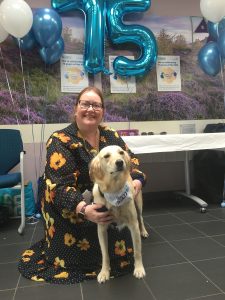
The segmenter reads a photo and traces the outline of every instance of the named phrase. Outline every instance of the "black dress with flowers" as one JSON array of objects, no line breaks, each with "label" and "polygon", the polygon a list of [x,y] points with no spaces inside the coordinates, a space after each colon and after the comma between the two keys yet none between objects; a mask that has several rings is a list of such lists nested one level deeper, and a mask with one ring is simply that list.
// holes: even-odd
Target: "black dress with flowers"
[{"label": "black dress with flowers", "polygon": [[[101,268],[101,258],[100,247],[98,241],[96,224],[87,220],[83,221],[78,218],[75,213],[77,204],[83,200],[82,194],[86,189],[91,190],[92,184],[89,177],[88,166],[92,158],[95,151],[82,137],[79,133],[76,124],[73,123],[66,128],[53,133],[47,143],[47,161],[42,183],[40,190],[42,211],[45,234],[45,238],[35,244],[29,249],[24,252],[19,262],[18,269],[24,277],[37,281],[43,281],[52,283],[71,284],[96,277]],[[122,231],[118,231],[115,226],[108,229],[109,241],[109,249],[111,268],[111,276],[116,277],[127,273],[133,271],[133,246],[129,230],[125,227]],[[132,169],[131,174],[133,179],[140,179],[144,184],[145,178],[143,173],[138,170],[138,160],[130,151],[127,146],[117,132],[110,128],[105,126],[99,126],[100,135],[99,150],[108,145],[119,145],[131,155],[132,165]]]}]

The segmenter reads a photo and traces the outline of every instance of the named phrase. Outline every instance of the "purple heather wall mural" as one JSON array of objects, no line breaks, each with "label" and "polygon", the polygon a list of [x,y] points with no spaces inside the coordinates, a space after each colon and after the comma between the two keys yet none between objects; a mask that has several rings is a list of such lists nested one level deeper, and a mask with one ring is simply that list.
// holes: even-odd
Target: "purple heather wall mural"
[{"label": "purple heather wall mural", "polygon": [[[136,121],[183,120],[212,119],[225,119],[224,104],[224,80],[220,73],[214,76],[210,76],[204,73],[198,63],[198,54],[200,50],[208,41],[208,33],[203,23],[203,19],[199,17],[163,17],[152,15],[147,12],[127,16],[124,22],[129,24],[130,22],[143,25],[149,28],[154,34],[157,42],[159,55],[176,55],[180,57],[181,87],[181,92],[158,92],[157,87],[157,77],[155,68],[143,76],[136,76],[136,93],[126,94],[110,93],[110,76],[102,73],[101,82],[106,104],[105,122]],[[10,35],[0,46],[0,125],[10,124],[70,123],[76,94],[61,93],[60,60],[50,65],[44,63],[36,49],[20,51],[15,40]],[[62,36],[64,40],[64,53],[73,54],[83,54],[84,44],[84,17],[81,12],[62,14],[61,16],[63,27]],[[105,43],[105,66],[109,68],[109,55],[130,55],[137,57],[140,51],[132,44],[127,43],[120,46],[113,46],[106,38]],[[89,75],[90,82],[93,81],[93,75]]]}]

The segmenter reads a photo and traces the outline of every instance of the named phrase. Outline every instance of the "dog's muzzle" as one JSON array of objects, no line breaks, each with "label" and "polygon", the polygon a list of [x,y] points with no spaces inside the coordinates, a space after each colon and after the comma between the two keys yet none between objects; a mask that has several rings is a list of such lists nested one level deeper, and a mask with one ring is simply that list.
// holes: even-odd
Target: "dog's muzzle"
[{"label": "dog's muzzle", "polygon": [[118,171],[122,171],[124,168],[124,161],[120,159],[118,159],[118,161],[117,159],[115,163],[117,170]]}]

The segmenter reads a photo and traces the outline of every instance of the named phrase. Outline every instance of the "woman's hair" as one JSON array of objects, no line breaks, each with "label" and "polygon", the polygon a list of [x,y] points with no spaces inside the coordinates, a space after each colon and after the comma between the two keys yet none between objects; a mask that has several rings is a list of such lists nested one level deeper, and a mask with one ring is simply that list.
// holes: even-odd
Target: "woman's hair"
[{"label": "woman's hair", "polygon": [[104,101],[102,92],[97,87],[91,86],[92,87],[87,87],[82,90],[78,95],[77,97],[75,106],[77,106],[80,99],[83,94],[87,92],[92,91],[97,94],[100,98],[102,103],[103,109],[104,107]]}]

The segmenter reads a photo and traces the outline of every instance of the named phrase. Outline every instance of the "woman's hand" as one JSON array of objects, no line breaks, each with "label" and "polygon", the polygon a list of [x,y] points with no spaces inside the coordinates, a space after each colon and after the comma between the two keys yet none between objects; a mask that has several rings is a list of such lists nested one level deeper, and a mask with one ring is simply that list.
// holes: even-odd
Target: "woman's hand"
[{"label": "woman's hand", "polygon": [[133,179],[133,184],[135,192],[135,200],[136,198],[136,197],[141,190],[142,188],[142,184],[140,180],[136,179],[134,181]]},{"label": "woman's hand", "polygon": [[114,221],[113,216],[108,210],[106,211],[100,212],[96,210],[103,208],[101,207],[105,207],[101,204],[97,204],[93,203],[94,204],[87,205],[85,211],[85,218],[88,220],[98,224],[108,224],[113,222]]}]

